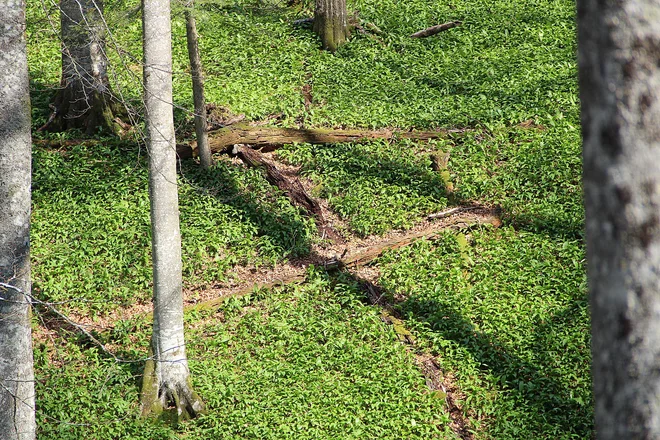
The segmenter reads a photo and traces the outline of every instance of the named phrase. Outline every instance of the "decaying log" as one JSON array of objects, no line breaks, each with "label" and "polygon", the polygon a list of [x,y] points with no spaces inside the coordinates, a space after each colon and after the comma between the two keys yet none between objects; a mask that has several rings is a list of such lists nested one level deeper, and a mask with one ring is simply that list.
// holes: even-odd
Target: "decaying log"
[{"label": "decaying log", "polygon": [[266,179],[281,190],[285,192],[293,204],[305,210],[310,216],[315,218],[319,229],[322,235],[334,240],[342,240],[338,233],[326,222],[319,202],[308,194],[298,179],[294,177],[290,178],[283,175],[275,166],[264,159],[261,153],[248,147],[237,145],[232,152],[237,156],[248,166],[264,170]]},{"label": "decaying log", "polygon": [[[460,132],[465,130],[413,131],[377,130],[308,129],[265,127],[251,126],[243,124],[239,124],[220,129],[209,133],[209,143],[212,151],[217,153],[222,152],[229,152],[234,144],[246,144],[257,147],[262,147],[267,151],[271,151],[280,147],[285,144],[300,143],[323,144],[349,142],[362,142],[377,139],[402,139],[427,140],[441,138],[452,132]],[[192,157],[195,146],[177,146],[177,153],[181,159]]]},{"label": "decaying log", "polygon": [[426,29],[417,32],[411,35],[411,38],[423,38],[435,35],[441,32],[458,26],[463,23],[459,21],[454,21],[438,25],[432,26]]}]

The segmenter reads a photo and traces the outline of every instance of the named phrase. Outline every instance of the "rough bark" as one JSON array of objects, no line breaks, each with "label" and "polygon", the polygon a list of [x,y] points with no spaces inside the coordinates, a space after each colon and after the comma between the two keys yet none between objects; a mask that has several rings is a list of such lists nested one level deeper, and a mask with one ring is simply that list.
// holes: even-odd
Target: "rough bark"
[{"label": "rough bark", "polygon": [[[427,239],[431,240],[441,235],[445,231],[453,230],[458,231],[464,229],[486,224],[498,227],[502,224],[496,210],[485,209],[466,215],[459,215],[449,218],[421,231],[408,232],[402,236],[385,241],[365,248],[361,248],[352,253],[345,255],[337,255],[333,258],[328,259],[318,256],[312,256],[314,265],[329,270],[348,270],[353,271],[370,263],[387,251],[400,248],[408,245],[419,239]],[[306,277],[303,269],[311,262],[306,258],[304,264],[300,267],[300,271],[291,273],[272,282],[256,282],[238,290],[219,297],[202,302],[188,305],[185,310],[192,311],[210,311],[217,310],[228,298],[246,295],[257,289],[269,289],[275,286],[304,281]],[[378,300],[371,303],[380,303]]]},{"label": "rough bark", "polygon": [[202,167],[206,169],[212,166],[212,161],[211,152],[208,143],[206,106],[204,92],[204,81],[200,55],[198,45],[198,36],[195,19],[193,13],[193,9],[194,1],[190,0],[186,7],[185,13],[186,23],[187,46],[191,68],[191,73],[193,90],[194,108],[195,115],[194,118],[198,153]]},{"label": "rough bark", "polygon": [[88,135],[96,134],[99,130],[110,133],[117,133],[121,131],[121,124],[115,122],[115,114],[123,114],[123,107],[112,97],[107,72],[108,59],[105,50],[105,25],[103,21],[103,0],[60,0],[62,48],[62,76],[60,89],[55,97],[53,106],[54,110],[48,123],[39,130],[60,131],[71,129],[80,129]]},{"label": "rough bark", "polygon": [[143,0],[144,75],[144,92],[149,159],[149,180],[151,208],[154,291],[154,317],[151,347],[152,355],[146,365],[142,389],[143,414],[161,414],[165,409],[167,417],[174,417],[176,421],[197,416],[204,408],[202,401],[192,389],[185,349],[183,313],[181,245],[179,219],[174,128],[172,102],[172,64],[170,10],[169,0]]},{"label": "rough bark", "polygon": [[579,0],[578,5],[578,52],[582,109],[584,185],[586,217],[587,263],[592,321],[592,345],[596,432],[599,439],[660,438],[660,63],[660,3],[654,0],[625,0],[614,2]]},{"label": "rough bark", "polygon": [[346,0],[316,0],[313,28],[315,33],[321,38],[323,49],[331,52],[335,52],[339,46],[345,42],[349,35],[348,20]]},{"label": "rough bark", "polygon": [[29,90],[25,34],[25,1],[0,2],[0,281],[0,367],[0,438],[11,440],[26,440],[36,438],[33,364],[30,319],[30,288],[29,230],[31,191],[31,147]]},{"label": "rough bark", "polygon": [[266,174],[266,179],[285,193],[293,204],[301,208],[310,216],[316,219],[317,225],[322,236],[335,240],[343,241],[341,237],[326,220],[319,202],[308,194],[300,182],[297,178],[287,178],[278,170],[276,166],[270,163],[263,158],[261,153],[248,147],[240,146],[235,149],[235,154],[247,165],[254,168],[259,168],[264,170]]},{"label": "rough bark", "polygon": [[[271,151],[286,144],[301,143],[323,144],[349,142],[360,142],[378,139],[393,139],[402,138],[420,140],[437,139],[446,136],[449,130],[435,131],[413,131],[409,132],[403,131],[381,130],[374,131],[368,130],[309,129],[303,129],[268,127],[256,127],[241,124],[223,128],[210,133],[209,144],[212,152],[228,152],[236,144],[246,144],[257,147],[263,147],[267,151]],[[182,159],[192,157],[194,148],[182,145],[177,147],[177,152]],[[463,130],[454,130],[458,132]]]}]

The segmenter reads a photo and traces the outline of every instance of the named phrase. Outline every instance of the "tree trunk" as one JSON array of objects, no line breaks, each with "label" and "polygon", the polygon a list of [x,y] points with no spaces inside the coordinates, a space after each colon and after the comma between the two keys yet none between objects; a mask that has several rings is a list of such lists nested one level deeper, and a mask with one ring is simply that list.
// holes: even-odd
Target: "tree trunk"
[{"label": "tree trunk", "polygon": [[586,220],[587,262],[592,321],[592,345],[596,432],[599,439],[660,438],[660,65],[658,61],[660,50],[660,3],[653,0],[623,0],[615,2],[580,0],[578,4],[578,52],[582,109],[584,181]]},{"label": "tree trunk", "polygon": [[198,45],[198,36],[195,19],[193,14],[193,10],[194,1],[190,0],[185,11],[186,25],[187,45],[191,69],[195,115],[194,117],[198,152],[201,164],[204,170],[212,166],[212,161],[211,152],[208,143],[206,106],[204,92],[204,81],[200,55]]},{"label": "tree trunk", "polygon": [[42,128],[51,131],[63,131],[69,129],[80,129],[88,135],[96,134],[99,130],[110,133],[118,133],[122,127],[114,121],[115,115],[123,112],[121,105],[113,99],[107,75],[107,58],[105,50],[105,26],[103,18],[103,0],[60,0],[62,48],[62,72],[61,87],[54,100],[54,113],[51,120]]},{"label": "tree trunk", "polygon": [[142,393],[143,414],[160,414],[165,410],[176,410],[172,415],[177,421],[195,416],[204,409],[202,401],[192,389],[185,350],[183,316],[181,245],[179,221],[174,127],[172,103],[172,68],[170,6],[169,0],[143,0],[144,65],[144,92],[149,158],[149,175],[151,208],[154,291],[154,319],[151,346],[152,355],[146,366],[143,380]]},{"label": "tree trunk", "polygon": [[321,38],[323,49],[331,52],[335,52],[339,46],[345,42],[348,37],[349,32],[348,27],[346,0],[316,0],[313,30]]},{"label": "tree trunk", "polygon": [[25,34],[25,1],[0,1],[0,87],[0,438],[11,440],[26,440],[36,438],[33,362],[30,314],[30,288],[29,229],[31,197],[31,134],[29,89]]}]

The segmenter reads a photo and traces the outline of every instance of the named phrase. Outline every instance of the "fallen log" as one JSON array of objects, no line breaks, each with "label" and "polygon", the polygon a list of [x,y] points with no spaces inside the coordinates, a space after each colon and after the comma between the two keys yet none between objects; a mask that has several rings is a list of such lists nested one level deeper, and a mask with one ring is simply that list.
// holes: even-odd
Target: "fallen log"
[{"label": "fallen log", "polygon": [[[456,133],[466,131],[461,129],[430,131],[365,130],[348,130],[319,128],[315,129],[305,129],[251,126],[243,124],[239,124],[219,129],[209,133],[209,143],[213,153],[230,152],[234,144],[246,144],[256,147],[262,147],[266,151],[271,151],[286,144],[301,143],[322,144],[352,142],[363,142],[378,139],[403,139],[428,140],[441,138],[450,133]],[[177,154],[183,159],[192,157],[196,147],[193,142],[190,146],[182,145],[177,145]]]},{"label": "fallen log", "polygon": [[[377,258],[387,250],[394,250],[406,246],[419,239],[431,239],[448,230],[458,230],[477,225],[490,224],[496,227],[501,226],[501,221],[496,211],[483,208],[480,209],[476,208],[470,208],[474,213],[470,215],[460,215],[446,220],[444,224],[440,227],[431,227],[425,230],[410,233],[402,237],[395,238],[353,253],[343,258],[337,259],[325,266],[329,269],[333,267],[348,267],[352,268],[366,265]],[[454,213],[466,210],[462,208]]]},{"label": "fallen log", "polygon": [[423,30],[417,32],[411,35],[411,38],[424,38],[435,35],[441,32],[458,26],[463,23],[459,21],[454,21],[438,25],[435,25]]},{"label": "fallen log", "polygon": [[[187,305],[183,308],[185,312],[215,312],[220,309],[226,300],[230,298],[245,296],[250,294],[256,290],[263,289],[272,289],[276,287],[296,283],[303,283],[306,279],[306,274],[302,272],[271,282],[267,282],[263,283],[259,282],[255,282],[239,290],[232,293],[198,303]],[[147,319],[151,319],[153,312],[151,312],[147,315]]]},{"label": "fallen log", "polygon": [[296,177],[289,178],[285,176],[278,170],[276,166],[264,159],[261,153],[248,147],[237,145],[232,152],[241,159],[247,166],[261,169],[265,172],[267,181],[276,186],[281,190],[285,192],[293,204],[303,209],[312,217],[316,219],[321,235],[334,240],[342,240],[339,235],[326,221],[323,214],[322,209],[318,201],[310,196]]}]

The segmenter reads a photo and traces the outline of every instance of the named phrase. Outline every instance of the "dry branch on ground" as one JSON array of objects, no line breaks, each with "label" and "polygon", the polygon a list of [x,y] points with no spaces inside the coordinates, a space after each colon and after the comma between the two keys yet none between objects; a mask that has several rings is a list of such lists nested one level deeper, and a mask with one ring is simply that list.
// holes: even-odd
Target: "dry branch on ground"
[{"label": "dry branch on ground", "polygon": [[[246,144],[256,147],[264,147],[268,152],[286,144],[300,143],[323,144],[350,142],[363,142],[378,139],[401,139],[428,140],[442,138],[454,130],[424,131],[370,130],[350,130],[319,128],[315,129],[284,128],[272,127],[261,127],[239,124],[217,130],[209,133],[209,142],[212,151],[216,153],[230,151],[234,144]],[[197,147],[193,144],[189,146],[181,145],[177,146],[177,152],[182,159],[192,157]]]},{"label": "dry branch on ground", "polygon": [[[476,226],[488,224],[498,227],[502,224],[496,211],[484,208],[477,210],[476,208],[467,213],[444,219],[440,224],[434,225],[420,231],[414,231],[392,239],[382,241],[371,246],[368,246],[340,257],[321,259],[313,263],[329,270],[345,269],[353,271],[370,263],[388,250],[397,249],[408,245],[419,239],[432,239],[449,230],[459,230]],[[274,281],[264,283],[256,282],[240,289],[219,297],[187,306],[186,311],[214,310],[221,306],[226,299],[231,297],[245,295],[258,288],[270,288],[291,283],[305,281],[304,264],[299,270]]]},{"label": "dry branch on ground", "polygon": [[454,22],[449,22],[442,24],[432,26],[423,30],[421,30],[411,35],[411,38],[424,38],[432,36],[455,27],[459,26],[463,23],[459,21],[452,21]]},{"label": "dry branch on ground", "polygon": [[237,155],[247,166],[262,169],[268,182],[276,186],[286,194],[294,205],[300,207],[306,211],[308,215],[316,219],[318,228],[323,235],[334,240],[342,240],[339,235],[327,222],[323,214],[321,206],[318,201],[309,195],[296,177],[285,177],[275,165],[267,161],[261,153],[248,147],[237,145],[234,149],[233,153]]}]

